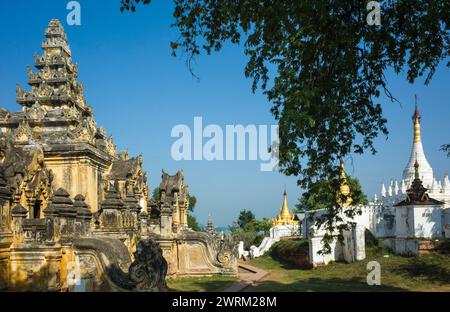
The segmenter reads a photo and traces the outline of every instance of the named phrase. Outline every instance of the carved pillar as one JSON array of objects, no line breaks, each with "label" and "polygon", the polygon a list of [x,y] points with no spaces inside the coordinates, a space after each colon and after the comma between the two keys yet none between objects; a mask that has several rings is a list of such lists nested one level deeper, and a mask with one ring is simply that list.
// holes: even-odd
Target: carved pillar
[{"label": "carved pillar", "polygon": [[185,215],[186,209],[183,207],[181,207],[179,208],[180,212],[180,229],[184,229],[186,227],[187,223],[185,220]]},{"label": "carved pillar", "polygon": [[139,216],[140,224],[140,229],[141,237],[147,237],[148,235],[148,214],[144,211],[142,212],[141,212]]},{"label": "carved pillar", "polygon": [[11,221],[11,192],[4,178],[3,169],[0,172],[0,291],[6,289],[9,284],[9,268],[10,246],[12,242]]},{"label": "carved pillar", "polygon": [[61,288],[61,262],[62,258],[61,251],[57,249],[56,251],[48,252],[45,256],[47,267],[48,276],[47,283],[47,291],[59,291]]},{"label": "carved pillar", "polygon": [[11,191],[9,187],[8,187],[2,170],[0,170],[0,232],[8,231],[10,230],[11,216]]},{"label": "carved pillar", "polygon": [[0,285],[0,291],[4,290],[5,288],[6,290],[9,285],[9,266],[10,250],[10,246],[12,242],[12,237],[11,233],[7,233],[3,232],[4,233],[0,233]]},{"label": "carved pillar", "polygon": [[172,218],[173,215],[171,210],[170,207],[164,206],[161,209],[160,218],[161,220],[160,225],[161,229],[160,231],[162,236],[168,236],[172,234],[173,227],[172,226],[173,223]]},{"label": "carved pillar", "polygon": [[180,211],[180,219],[181,217],[180,224],[182,229],[186,229],[188,227],[187,224],[187,207],[186,195],[184,191],[179,194],[177,194],[177,201]]},{"label": "carved pillar", "polygon": [[172,221],[173,223],[173,232],[177,233],[179,228],[180,220],[180,212],[178,202],[178,194],[176,191],[174,194],[173,213]]},{"label": "carved pillar", "polygon": [[26,218],[27,218],[28,210],[23,207],[22,205],[18,204],[12,209],[12,224],[13,238],[13,242],[16,244],[22,243],[24,239],[23,230],[23,223]]},{"label": "carved pillar", "polygon": [[177,266],[177,257],[176,242],[172,240],[164,240],[162,241],[158,241],[159,244],[161,248],[163,256],[165,259],[167,263],[168,267],[167,276],[172,277],[176,275],[178,267]]}]

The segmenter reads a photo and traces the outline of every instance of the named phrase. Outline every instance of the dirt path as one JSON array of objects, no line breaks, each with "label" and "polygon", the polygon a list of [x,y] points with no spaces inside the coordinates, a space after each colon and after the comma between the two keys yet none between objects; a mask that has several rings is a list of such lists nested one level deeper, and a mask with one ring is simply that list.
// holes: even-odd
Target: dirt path
[{"label": "dirt path", "polygon": [[268,274],[270,273],[259,268],[246,264],[243,262],[238,262],[238,272],[239,280],[226,288],[222,292],[239,292],[252,285],[257,281],[258,281]]}]

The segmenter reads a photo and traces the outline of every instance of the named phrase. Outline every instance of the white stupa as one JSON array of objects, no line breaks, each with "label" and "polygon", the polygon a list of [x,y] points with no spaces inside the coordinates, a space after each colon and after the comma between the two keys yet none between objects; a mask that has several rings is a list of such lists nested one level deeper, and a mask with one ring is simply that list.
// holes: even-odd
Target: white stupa
[{"label": "white stupa", "polygon": [[448,175],[445,175],[441,181],[434,176],[433,170],[426,158],[421,137],[421,115],[417,103],[417,98],[416,96],[415,110],[413,116],[413,143],[408,162],[403,172],[402,179],[393,181],[386,187],[384,182],[381,187],[381,196],[377,198],[376,202],[380,203],[388,207],[399,201],[403,200],[406,195],[406,190],[410,187],[415,176],[415,163],[417,159],[419,166],[419,175],[424,187],[428,188],[428,193],[431,197],[445,202],[445,208],[450,208],[450,183]]},{"label": "white stupa", "polygon": [[417,102],[417,96],[416,99],[416,104],[415,111],[413,117],[414,132],[413,141],[413,145],[411,151],[410,157],[407,165],[403,172],[403,179],[409,187],[414,178],[415,173],[415,169],[414,167],[416,160],[419,164],[419,174],[424,186],[429,189],[433,186],[434,178],[433,174],[433,170],[426,158],[423,147],[421,137],[421,116],[418,109]]}]

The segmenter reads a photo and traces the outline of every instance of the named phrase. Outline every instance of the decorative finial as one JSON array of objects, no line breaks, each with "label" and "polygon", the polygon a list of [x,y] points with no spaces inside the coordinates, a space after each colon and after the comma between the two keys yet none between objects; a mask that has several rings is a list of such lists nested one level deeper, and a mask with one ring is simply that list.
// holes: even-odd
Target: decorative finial
[{"label": "decorative finial", "polygon": [[413,116],[413,120],[415,124],[416,122],[420,123],[421,117],[419,110],[418,103],[418,98],[416,93],[415,96],[415,111]]},{"label": "decorative finial", "polygon": [[419,170],[419,164],[417,158],[417,152],[416,154],[416,160],[414,165],[415,171],[415,179],[420,179]]},{"label": "decorative finial", "polygon": [[345,165],[343,159],[341,159],[340,162],[340,178],[342,179],[346,179],[345,172]]},{"label": "decorative finial", "polygon": [[420,126],[421,116],[419,111],[418,104],[417,95],[415,95],[415,111],[413,116],[414,130],[414,143],[418,143],[421,142],[421,133]]},{"label": "decorative finial", "polygon": [[346,207],[350,206],[353,200],[350,196],[351,191],[350,190],[345,173],[344,161],[341,158],[340,165],[340,185],[339,190],[336,195],[336,199],[338,204],[341,206]]}]

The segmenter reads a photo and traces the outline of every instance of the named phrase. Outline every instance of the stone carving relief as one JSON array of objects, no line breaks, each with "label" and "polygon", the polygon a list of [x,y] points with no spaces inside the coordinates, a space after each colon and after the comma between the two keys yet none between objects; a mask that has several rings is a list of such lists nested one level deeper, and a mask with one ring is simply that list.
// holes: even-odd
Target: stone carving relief
[{"label": "stone carving relief", "polygon": [[23,122],[22,121],[14,132],[14,138],[16,142],[27,142],[31,140],[32,138],[32,131],[28,123],[29,122],[24,121]]}]

